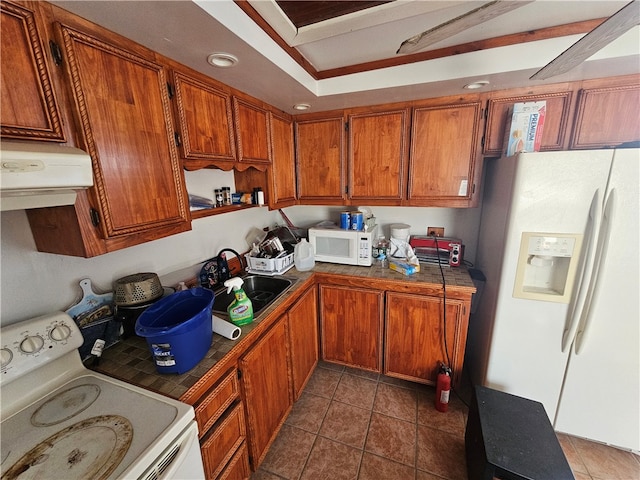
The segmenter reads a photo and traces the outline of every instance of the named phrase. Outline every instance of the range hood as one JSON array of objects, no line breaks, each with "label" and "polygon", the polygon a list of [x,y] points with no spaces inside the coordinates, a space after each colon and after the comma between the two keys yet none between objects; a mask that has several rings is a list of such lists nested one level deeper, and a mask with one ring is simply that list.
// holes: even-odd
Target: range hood
[{"label": "range hood", "polygon": [[75,204],[76,190],[85,189],[93,185],[91,158],[87,153],[75,147],[46,143],[27,143],[8,141],[1,141],[0,146],[0,211],[35,208]]}]

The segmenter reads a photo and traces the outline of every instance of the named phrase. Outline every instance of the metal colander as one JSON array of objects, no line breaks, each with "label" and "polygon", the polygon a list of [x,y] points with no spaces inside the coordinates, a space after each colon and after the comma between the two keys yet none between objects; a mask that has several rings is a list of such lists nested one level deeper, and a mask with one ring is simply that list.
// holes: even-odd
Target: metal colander
[{"label": "metal colander", "polygon": [[114,303],[119,306],[132,306],[151,302],[159,298],[164,294],[164,290],[160,282],[158,275],[154,273],[137,273],[119,279],[114,282]]}]

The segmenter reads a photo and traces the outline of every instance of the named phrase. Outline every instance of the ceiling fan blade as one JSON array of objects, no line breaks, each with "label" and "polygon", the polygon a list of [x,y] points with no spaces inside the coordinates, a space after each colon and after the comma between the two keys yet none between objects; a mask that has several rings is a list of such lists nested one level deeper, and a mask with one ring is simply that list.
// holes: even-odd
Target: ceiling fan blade
[{"label": "ceiling fan blade", "polygon": [[565,73],[572,69],[633,27],[640,23],[640,4],[639,0],[634,0],[628,4],[579,40],[544,67],[531,76],[529,80],[542,80]]},{"label": "ceiling fan blade", "polygon": [[423,49],[432,44],[450,37],[463,31],[530,3],[533,1],[513,1],[495,0],[484,4],[466,13],[454,18],[426,31],[407,39],[402,42],[396,54],[403,54],[412,53]]}]

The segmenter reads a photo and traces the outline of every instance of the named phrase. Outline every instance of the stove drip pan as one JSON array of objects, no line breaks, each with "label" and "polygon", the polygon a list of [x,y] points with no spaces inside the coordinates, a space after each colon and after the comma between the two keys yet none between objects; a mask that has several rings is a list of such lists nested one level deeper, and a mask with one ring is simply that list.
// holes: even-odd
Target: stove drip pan
[{"label": "stove drip pan", "polygon": [[55,425],[74,417],[85,410],[94,403],[100,394],[100,386],[93,384],[84,384],[64,390],[48,400],[37,409],[31,416],[31,424],[38,427],[45,427]]},{"label": "stove drip pan", "polygon": [[116,415],[101,415],[78,422],[62,430],[41,442],[24,455],[3,475],[3,479],[10,480],[15,479],[26,480],[58,477],[70,480],[101,479],[107,478],[119,464],[129,449],[133,436],[133,427],[126,418]]}]

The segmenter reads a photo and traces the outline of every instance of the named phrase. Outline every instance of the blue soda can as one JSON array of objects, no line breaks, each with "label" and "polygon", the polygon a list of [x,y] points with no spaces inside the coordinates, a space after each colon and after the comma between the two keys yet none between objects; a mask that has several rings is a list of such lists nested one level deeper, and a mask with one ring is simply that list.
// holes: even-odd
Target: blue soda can
[{"label": "blue soda can", "polygon": [[351,213],[348,211],[342,211],[340,215],[340,228],[343,229],[350,229],[351,225]]},{"label": "blue soda can", "polygon": [[354,212],[352,213],[351,214],[351,230],[362,231],[364,226],[363,213],[361,212]]}]

